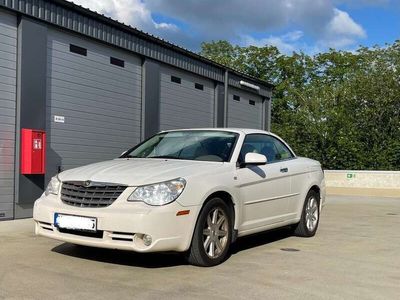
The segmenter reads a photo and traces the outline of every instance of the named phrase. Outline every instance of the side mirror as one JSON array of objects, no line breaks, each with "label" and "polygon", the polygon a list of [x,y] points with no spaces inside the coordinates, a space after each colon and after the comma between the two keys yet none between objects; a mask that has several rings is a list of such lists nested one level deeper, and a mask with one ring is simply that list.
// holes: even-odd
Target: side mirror
[{"label": "side mirror", "polygon": [[266,156],[258,153],[254,153],[250,152],[245,155],[245,164],[254,165],[263,165],[267,163],[267,159]]}]

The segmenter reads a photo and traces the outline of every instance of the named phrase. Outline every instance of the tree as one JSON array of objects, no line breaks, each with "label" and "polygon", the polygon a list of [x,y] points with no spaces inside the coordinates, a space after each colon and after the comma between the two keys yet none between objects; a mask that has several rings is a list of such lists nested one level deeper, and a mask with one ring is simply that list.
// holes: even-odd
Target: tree
[{"label": "tree", "polygon": [[226,41],[216,41],[202,44],[201,55],[232,68],[275,84],[272,119],[272,131],[280,135],[290,143],[297,154],[317,159],[321,162],[324,168],[333,169],[371,169],[400,170],[400,41],[385,47],[361,48],[354,53],[331,49],[327,52],[311,56],[301,52],[295,52],[291,55],[281,54],[275,46],[257,47],[253,46],[243,47],[232,45]]}]

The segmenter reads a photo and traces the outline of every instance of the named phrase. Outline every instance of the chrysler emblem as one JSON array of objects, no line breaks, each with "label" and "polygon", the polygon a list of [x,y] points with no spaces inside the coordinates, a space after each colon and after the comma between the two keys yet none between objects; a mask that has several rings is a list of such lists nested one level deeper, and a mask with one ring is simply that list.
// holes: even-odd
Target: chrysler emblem
[{"label": "chrysler emblem", "polygon": [[88,180],[84,182],[84,186],[87,187],[89,187],[91,185],[91,181],[89,180]]}]

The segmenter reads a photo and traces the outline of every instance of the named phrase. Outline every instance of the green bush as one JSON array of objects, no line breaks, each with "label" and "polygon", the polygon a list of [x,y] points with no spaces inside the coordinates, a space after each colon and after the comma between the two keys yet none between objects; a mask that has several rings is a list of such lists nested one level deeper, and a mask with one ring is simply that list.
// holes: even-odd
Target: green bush
[{"label": "green bush", "polygon": [[400,40],[386,47],[360,48],[355,52],[338,51],[333,49],[327,52],[311,56],[301,52],[289,56],[280,53],[277,48],[271,46],[259,47],[252,46],[246,47],[235,46],[226,41],[202,43],[201,55],[253,76],[266,80],[276,85],[273,98],[272,131],[283,137],[293,148],[298,155],[305,156],[319,160],[325,169],[400,170]]}]

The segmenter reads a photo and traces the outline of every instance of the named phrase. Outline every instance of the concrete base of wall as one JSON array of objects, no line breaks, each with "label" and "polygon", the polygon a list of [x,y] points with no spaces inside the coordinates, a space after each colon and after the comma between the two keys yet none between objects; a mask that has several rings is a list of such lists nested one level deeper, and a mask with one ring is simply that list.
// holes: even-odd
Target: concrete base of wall
[{"label": "concrete base of wall", "polygon": [[395,189],[365,188],[343,187],[327,187],[325,192],[329,195],[338,195],[361,196],[368,196],[389,197],[400,198],[400,189]]},{"label": "concrete base of wall", "polygon": [[340,195],[363,196],[370,196],[389,197],[400,198],[400,172],[396,171],[391,172],[389,171],[337,171],[327,170],[325,171],[326,189],[327,195]]}]

